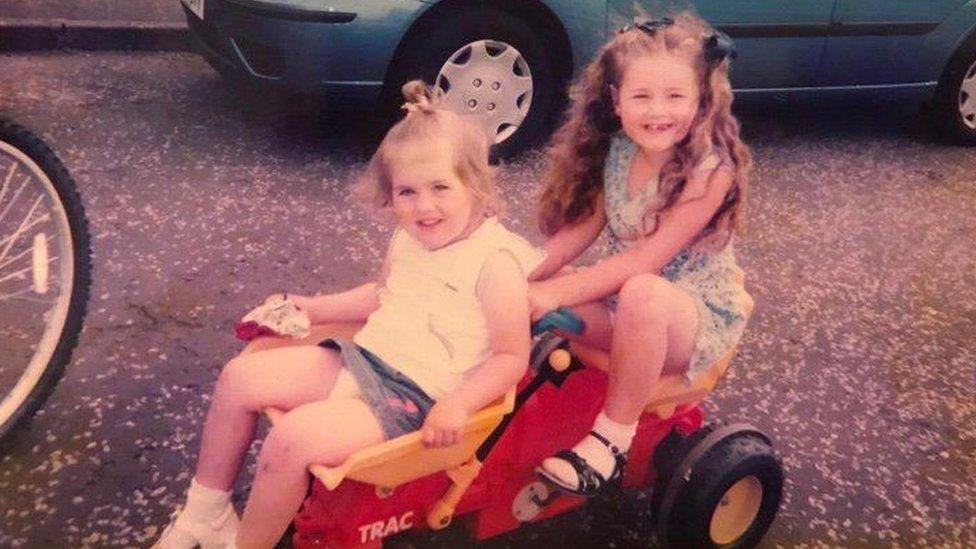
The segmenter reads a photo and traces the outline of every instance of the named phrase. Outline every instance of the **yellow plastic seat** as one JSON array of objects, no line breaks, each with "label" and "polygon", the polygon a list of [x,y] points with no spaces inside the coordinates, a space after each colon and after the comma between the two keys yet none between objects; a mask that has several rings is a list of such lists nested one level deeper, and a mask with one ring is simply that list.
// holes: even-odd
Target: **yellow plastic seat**
[{"label": "yellow plastic seat", "polygon": [[[477,449],[514,405],[515,392],[513,387],[504,397],[469,417],[463,429],[460,443],[448,447],[428,448],[422,443],[420,431],[416,431],[361,450],[353,454],[343,464],[333,467],[314,465],[309,470],[331,491],[346,478],[388,489],[436,472],[452,469],[470,460]],[[273,408],[265,411],[273,423],[285,412]]]},{"label": "yellow plastic seat", "polygon": [[[714,390],[719,380],[723,377],[734,357],[736,351],[734,347],[730,352],[710,366],[695,378],[691,384],[687,383],[684,376],[674,375],[663,376],[657,381],[650,400],[645,409],[645,413],[654,413],[662,419],[667,419],[673,414],[676,407],[681,404],[697,402],[703,399]],[[573,342],[570,347],[572,353],[588,366],[608,371],[609,363],[609,354],[605,351]]]},{"label": "yellow plastic seat", "polygon": [[[346,478],[389,489],[435,472],[456,469],[472,459],[476,450],[501,421],[514,408],[515,392],[514,386],[510,391],[490,405],[469,417],[462,431],[461,442],[452,446],[439,448],[429,448],[424,445],[419,431],[410,433],[361,450],[353,454],[343,464],[333,467],[314,465],[309,470],[330,490],[334,489]],[[276,348],[299,345],[313,345],[324,339],[332,337],[351,338],[361,325],[357,324],[330,324],[313,326],[309,337],[299,340],[284,338],[265,337],[253,340],[241,354]],[[273,424],[287,412],[269,407],[265,412]]]}]

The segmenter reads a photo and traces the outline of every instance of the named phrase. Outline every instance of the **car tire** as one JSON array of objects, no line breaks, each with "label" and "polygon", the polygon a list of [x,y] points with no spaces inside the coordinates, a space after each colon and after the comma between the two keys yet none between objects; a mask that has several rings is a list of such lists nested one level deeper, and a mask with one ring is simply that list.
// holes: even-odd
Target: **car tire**
[{"label": "car tire", "polygon": [[[503,137],[492,146],[492,157],[509,157],[533,144],[550,132],[558,103],[560,79],[555,72],[554,64],[538,36],[526,22],[505,11],[488,8],[473,8],[446,16],[440,16],[422,32],[408,38],[389,73],[382,100],[389,120],[394,120],[403,101],[400,90],[404,83],[417,78],[445,90],[445,102],[456,112],[473,112],[487,116],[493,92],[509,91],[499,82],[500,90],[493,90],[495,78],[474,77],[452,83],[446,75],[451,69],[469,65],[474,56],[472,46],[486,41],[490,50],[482,65],[490,69],[497,69],[504,64],[499,60],[517,56],[509,80],[525,76],[519,67],[526,67],[531,75],[531,100],[517,128],[512,131],[512,125],[503,125],[503,130],[494,137]],[[526,97],[523,92],[520,100],[506,102],[504,106],[510,113],[525,108]],[[484,89],[474,89],[475,80],[480,80]],[[469,48],[468,61],[464,62],[465,48]],[[464,102],[467,110],[457,106]],[[465,75],[458,73],[458,81]]]},{"label": "car tire", "polygon": [[976,145],[976,37],[972,37],[961,46],[950,60],[939,84],[935,105],[936,121],[946,137],[952,142],[972,146]]},{"label": "car tire", "polygon": [[734,548],[753,547],[762,539],[776,515],[781,500],[784,477],[781,465],[766,437],[751,427],[740,425],[722,427],[708,427],[680,440],[671,440],[665,459],[654,458],[659,477],[652,503],[661,540],[669,547]]}]

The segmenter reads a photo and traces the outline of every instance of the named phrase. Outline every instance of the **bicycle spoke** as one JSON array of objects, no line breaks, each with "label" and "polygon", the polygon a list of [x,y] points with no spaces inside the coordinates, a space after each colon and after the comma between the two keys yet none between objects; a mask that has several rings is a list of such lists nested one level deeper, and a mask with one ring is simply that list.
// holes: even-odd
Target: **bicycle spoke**
[{"label": "bicycle spoke", "polygon": [[[0,263],[0,272],[2,272],[3,268],[13,263],[19,259],[23,257],[27,257],[33,250],[29,247],[15,255],[9,258],[4,262]],[[53,234],[52,236],[47,236],[45,240],[46,243],[50,243],[54,238]],[[3,242],[0,242],[1,246]]]},{"label": "bicycle spoke", "polygon": [[0,302],[10,300],[15,300],[54,306],[56,299],[41,299],[34,297],[29,297],[32,293],[32,288],[25,288],[25,289],[7,294],[0,294]]},{"label": "bicycle spoke", "polygon": [[[16,172],[18,164],[12,163],[10,167],[2,185],[0,188],[0,204],[3,204],[3,200],[8,190],[10,182]],[[0,215],[0,221],[2,221],[3,215]]]},{"label": "bicycle spoke", "polygon": [[38,223],[44,222],[47,215],[42,215],[37,221],[31,222],[37,208],[43,199],[40,195],[33,204],[19,227],[15,230],[7,240],[6,245],[0,253],[0,261],[4,260],[18,237],[26,233],[27,230]]},{"label": "bicycle spoke", "polygon": [[[46,213],[33,220],[24,228],[24,233],[28,230],[41,223],[45,223],[51,220],[50,214]],[[9,243],[11,239],[18,237],[20,233],[14,233],[9,236],[2,239],[0,239],[0,247]]]},{"label": "bicycle spoke", "polygon": [[[20,278],[21,274],[26,279],[26,273],[30,273],[34,266],[30,266],[25,268],[15,271],[3,276],[0,276],[0,283],[16,278]],[[56,257],[49,257],[47,263],[50,264],[57,258]]]},{"label": "bicycle spoke", "polygon": [[[2,220],[17,201],[21,193],[27,186],[30,181],[30,177],[25,177],[22,184],[13,195],[8,205],[0,214],[0,222]],[[7,181],[5,181],[4,188],[6,189],[10,179],[16,171],[17,166],[15,163],[12,167],[8,175]]]}]

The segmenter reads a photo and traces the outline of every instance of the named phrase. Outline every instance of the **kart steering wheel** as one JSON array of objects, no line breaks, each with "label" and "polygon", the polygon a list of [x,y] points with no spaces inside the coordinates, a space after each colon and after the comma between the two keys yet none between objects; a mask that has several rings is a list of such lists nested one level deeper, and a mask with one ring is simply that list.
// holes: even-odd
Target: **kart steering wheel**
[{"label": "kart steering wheel", "polygon": [[534,337],[544,332],[556,329],[571,333],[578,334],[582,333],[585,328],[585,324],[581,318],[574,312],[570,309],[565,307],[560,307],[543,315],[539,320],[532,324],[531,331],[531,335]]}]

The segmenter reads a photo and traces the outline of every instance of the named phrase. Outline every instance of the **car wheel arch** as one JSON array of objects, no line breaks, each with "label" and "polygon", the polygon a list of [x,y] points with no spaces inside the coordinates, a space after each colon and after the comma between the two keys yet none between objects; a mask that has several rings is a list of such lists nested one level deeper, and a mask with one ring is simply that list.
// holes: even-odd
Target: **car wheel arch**
[{"label": "car wheel arch", "polygon": [[[962,86],[966,80],[966,75],[971,74],[976,66],[976,29],[972,29],[952,52],[940,74],[935,93],[930,103],[931,109],[926,108],[933,116],[934,128],[939,132],[939,136],[953,143],[972,146],[976,145],[976,130],[973,126],[972,111],[968,108],[964,113],[960,103]],[[967,92],[972,99],[971,89]]]},{"label": "car wheel arch", "polygon": [[387,66],[384,78],[384,88],[401,84],[390,81],[391,76],[395,74],[397,65],[404,57],[404,53],[411,43],[444,18],[459,10],[485,8],[492,8],[505,11],[509,15],[519,18],[541,37],[552,38],[554,53],[550,58],[561,82],[566,82],[572,77],[574,66],[572,49],[567,31],[554,12],[539,0],[508,0],[490,1],[468,0],[440,0],[418,15],[400,41]]},{"label": "car wheel arch", "polygon": [[976,14],[976,0],[971,0],[950,14],[944,17],[940,25],[927,37],[923,45],[925,52],[923,66],[938,67],[937,71],[928,75],[920,75],[920,79],[943,81],[948,67],[953,58],[964,48],[976,48]]},{"label": "car wheel arch", "polygon": [[941,84],[945,79],[950,68],[950,63],[962,52],[967,50],[972,51],[976,50],[976,25],[968,31],[969,32],[956,42],[953,48],[949,50],[942,60],[941,68],[938,82]]}]

